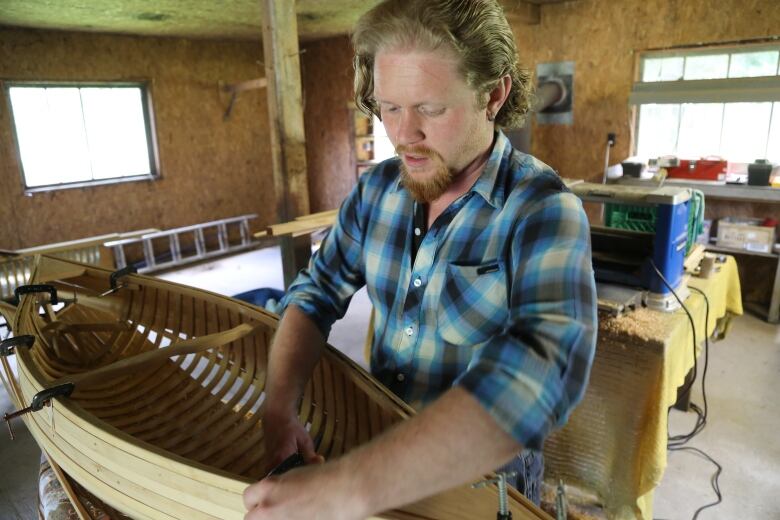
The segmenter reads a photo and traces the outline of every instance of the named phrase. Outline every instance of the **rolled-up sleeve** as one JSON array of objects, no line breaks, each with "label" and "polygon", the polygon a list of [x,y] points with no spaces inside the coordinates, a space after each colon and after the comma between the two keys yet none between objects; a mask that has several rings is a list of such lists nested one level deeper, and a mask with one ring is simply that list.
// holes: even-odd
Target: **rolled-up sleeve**
[{"label": "rolled-up sleeve", "polygon": [[342,204],[335,223],[312,258],[307,269],[301,271],[288,289],[282,301],[282,314],[290,305],[294,305],[311,318],[327,339],[334,322],[343,317],[355,292],[365,284],[365,278],[361,253],[362,249],[361,194],[362,187],[359,183]]},{"label": "rolled-up sleeve", "polygon": [[592,267],[589,225],[579,199],[571,193],[561,192],[546,196],[517,226],[511,245],[509,283],[509,317],[503,330],[479,346],[467,369],[455,382],[475,396],[501,427],[526,448],[541,449],[544,440],[553,428],[562,426],[584,394],[595,350],[597,314],[595,285]]}]

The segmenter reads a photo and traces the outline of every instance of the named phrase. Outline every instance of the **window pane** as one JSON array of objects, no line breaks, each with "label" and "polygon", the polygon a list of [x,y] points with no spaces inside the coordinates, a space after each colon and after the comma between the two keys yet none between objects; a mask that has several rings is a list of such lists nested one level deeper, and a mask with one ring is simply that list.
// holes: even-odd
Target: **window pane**
[{"label": "window pane", "polygon": [[81,105],[77,88],[13,88],[9,89],[14,114],[14,119],[26,183],[28,187],[83,181],[91,179],[86,138],[81,113]]},{"label": "window pane", "polygon": [[647,159],[676,153],[677,132],[679,123],[680,105],[676,104],[647,104],[640,107],[637,155],[643,158]]},{"label": "window pane", "polygon": [[770,113],[773,103],[728,103],[725,107],[723,136],[721,150],[721,156],[732,162],[752,162],[756,159],[764,158],[770,121]]},{"label": "window pane", "polygon": [[776,75],[778,58],[779,51],[765,51],[761,52],[741,53],[732,54],[729,72],[729,77],[747,77],[770,76]]},{"label": "window pane", "polygon": [[94,179],[104,179],[126,176],[150,174],[151,170],[149,162],[148,146],[145,126],[141,88],[82,88],[81,92]]},{"label": "window pane", "polygon": [[374,159],[376,162],[380,162],[392,157],[395,155],[395,150],[388,136],[384,126],[378,117],[374,116],[373,124],[374,146]]},{"label": "window pane", "polygon": [[723,115],[723,103],[704,104],[683,104],[682,109],[677,152],[678,157],[696,159],[702,157],[719,154],[720,147],[721,127]]},{"label": "window pane", "polygon": [[772,162],[777,164],[780,163],[780,102],[775,102],[772,113],[772,120],[770,132],[767,145],[766,158]]},{"label": "window pane", "polygon": [[684,78],[688,80],[699,79],[714,79],[727,77],[728,59],[728,54],[721,54],[717,55],[691,56],[686,58]]},{"label": "window pane", "polygon": [[668,57],[666,58],[648,58],[644,60],[642,82],[668,81],[675,81],[681,79],[683,75],[684,57]]}]

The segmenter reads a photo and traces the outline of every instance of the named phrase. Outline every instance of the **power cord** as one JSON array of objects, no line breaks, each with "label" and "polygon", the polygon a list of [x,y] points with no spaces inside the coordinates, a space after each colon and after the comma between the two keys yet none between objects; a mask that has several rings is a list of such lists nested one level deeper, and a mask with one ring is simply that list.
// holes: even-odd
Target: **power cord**
[{"label": "power cord", "polygon": [[[722,494],[719,484],[719,479],[723,468],[718,462],[702,450],[697,448],[684,445],[703,430],[707,423],[708,407],[705,384],[708,366],[709,352],[709,344],[708,337],[710,305],[707,295],[699,289],[694,287],[688,287],[692,290],[702,295],[705,302],[705,342],[704,365],[701,384],[702,385],[703,409],[694,403],[690,403],[690,407],[697,415],[696,424],[690,433],[668,437],[668,450],[673,451],[691,451],[712,463],[717,468],[710,481],[713,490],[716,494],[717,500],[699,507],[694,513],[692,520],[696,520],[701,512],[706,509],[722,503]],[[695,382],[697,374],[696,339],[695,323],[689,311],[677,294],[651,259],[650,264],[664,284],[668,288],[688,317],[692,332],[693,342],[693,357],[694,361],[693,376],[685,386],[683,395],[689,392]]]},{"label": "power cord", "polygon": [[696,349],[697,341],[695,324],[692,316],[687,308],[672,286],[658,268],[652,259],[650,259],[650,264],[663,283],[672,294],[686,314],[688,318],[691,328],[693,344],[693,351],[692,351],[694,363],[693,372],[693,377],[684,385],[682,393],[683,395],[689,392],[696,379],[698,372],[698,363],[696,353]]}]

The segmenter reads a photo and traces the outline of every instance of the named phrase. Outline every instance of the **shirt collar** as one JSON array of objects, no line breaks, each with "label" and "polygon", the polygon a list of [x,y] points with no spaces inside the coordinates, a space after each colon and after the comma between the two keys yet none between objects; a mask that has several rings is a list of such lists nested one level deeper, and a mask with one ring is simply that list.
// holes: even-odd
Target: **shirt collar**
[{"label": "shirt collar", "polygon": [[[497,130],[495,136],[492,150],[485,165],[482,173],[469,191],[477,193],[483,197],[487,203],[499,209],[504,203],[504,194],[498,182],[500,172],[504,163],[504,159],[512,150],[511,144],[506,136],[501,130]],[[394,184],[394,192],[402,188],[400,173]],[[400,159],[396,159],[399,163],[400,168]]]}]

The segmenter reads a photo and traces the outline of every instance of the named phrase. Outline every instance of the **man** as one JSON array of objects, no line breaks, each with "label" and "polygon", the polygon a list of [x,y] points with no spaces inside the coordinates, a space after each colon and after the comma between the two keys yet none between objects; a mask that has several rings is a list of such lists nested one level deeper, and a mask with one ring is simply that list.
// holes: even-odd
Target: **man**
[{"label": "man", "polygon": [[307,270],[301,272],[284,299],[286,310],[272,347],[265,413],[266,446],[271,466],[298,451],[310,463],[319,461],[308,435],[296,418],[296,406],[333,322],[343,316],[353,292],[365,284],[376,313],[371,362],[371,373],[421,413],[337,460],[314,464],[259,482],[245,490],[246,519],[338,518],[358,519],[423,498],[475,479],[505,464],[521,471],[516,486],[538,503],[542,443],[552,429],[563,424],[585,390],[595,344],[595,298],[587,220],[580,204],[550,168],[529,156],[515,151],[498,128],[518,124],[528,109],[529,76],[519,71],[513,35],[496,0],[388,0],[373,9],[358,22],[354,36],[357,104],[380,116],[399,155],[367,172],[343,204],[336,223]]}]

